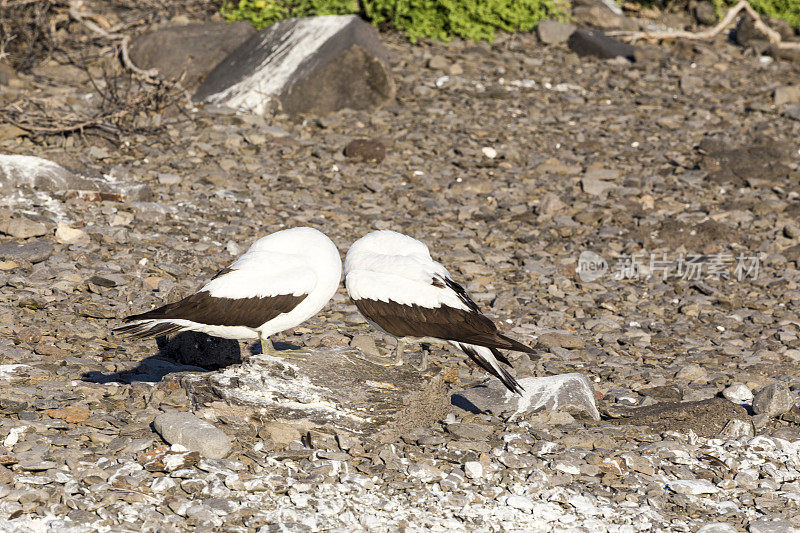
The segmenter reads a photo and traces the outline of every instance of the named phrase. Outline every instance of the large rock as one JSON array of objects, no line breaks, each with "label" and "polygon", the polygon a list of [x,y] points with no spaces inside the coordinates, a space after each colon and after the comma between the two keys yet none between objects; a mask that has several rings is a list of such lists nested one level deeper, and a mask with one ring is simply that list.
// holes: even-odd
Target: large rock
[{"label": "large rock", "polygon": [[235,340],[210,336],[204,333],[187,331],[175,335],[169,338],[161,337],[157,339],[160,355],[176,361],[181,364],[198,366],[206,369],[213,370],[226,367],[233,364],[241,363],[241,352],[239,343]]},{"label": "large rock", "polygon": [[757,414],[766,414],[772,417],[776,417],[786,413],[794,407],[796,399],[785,383],[777,382],[760,389],[754,396],[753,401],[753,411]]},{"label": "large rock", "polygon": [[127,200],[136,201],[148,199],[152,193],[147,185],[121,181],[110,175],[90,176],[48,160],[34,156],[0,154],[0,193],[7,194],[24,189],[30,189],[38,191],[67,193],[68,196],[79,196],[92,200],[122,201]]},{"label": "large rock", "polygon": [[198,418],[194,414],[187,412],[171,412],[158,415],[155,419],[153,424],[154,428],[162,437],[165,441],[171,444],[179,444],[191,451],[195,451],[205,457],[212,459],[220,459],[226,456],[230,452],[232,445],[231,439],[222,431],[211,424]]},{"label": "large rock", "polygon": [[331,434],[344,431],[359,434],[370,434],[373,438],[389,442],[416,427],[425,426],[443,419],[451,409],[442,377],[414,371],[408,367],[385,367],[372,364],[354,356],[353,349],[348,347],[315,348],[309,355],[297,355],[288,350],[285,356],[256,355],[248,357],[243,364],[208,374],[181,374],[179,379],[194,406],[217,405],[223,412],[232,411],[256,421],[274,421],[294,427],[302,431],[315,430]]},{"label": "large rock", "polygon": [[264,115],[275,103],[285,112],[292,115],[303,113],[324,114],[344,108],[367,109],[380,105],[393,95],[394,89],[385,53],[375,29],[355,16],[323,16],[308,18],[283,20],[268,27],[242,44],[210,72],[193,97],[196,101],[212,103]]},{"label": "large rock", "polygon": [[180,80],[183,86],[192,89],[221,61],[256,32],[252,25],[246,22],[207,23],[165,27],[157,31],[138,36],[130,42],[130,58],[137,67],[144,69],[157,69],[161,76],[170,80]]},{"label": "large rock", "polygon": [[485,412],[505,416],[523,416],[542,411],[563,411],[577,417],[599,420],[600,416],[596,407],[594,390],[590,380],[584,375],[576,373],[570,373],[554,376],[525,378],[517,380],[524,389],[523,395],[512,394],[498,380],[491,380],[481,385],[452,394],[451,402],[457,407],[475,413]]}]

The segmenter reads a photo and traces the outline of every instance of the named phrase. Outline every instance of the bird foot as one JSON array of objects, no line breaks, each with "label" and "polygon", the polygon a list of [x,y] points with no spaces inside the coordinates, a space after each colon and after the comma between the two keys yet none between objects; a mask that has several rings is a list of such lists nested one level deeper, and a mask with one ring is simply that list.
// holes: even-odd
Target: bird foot
[{"label": "bird foot", "polygon": [[261,341],[261,354],[273,357],[287,358],[290,359],[303,360],[311,355],[311,351],[304,349],[297,348],[293,349],[277,349],[271,341]]},{"label": "bird foot", "polygon": [[371,355],[358,351],[356,357],[370,363],[385,367],[400,366],[403,364],[402,358],[377,356]]}]

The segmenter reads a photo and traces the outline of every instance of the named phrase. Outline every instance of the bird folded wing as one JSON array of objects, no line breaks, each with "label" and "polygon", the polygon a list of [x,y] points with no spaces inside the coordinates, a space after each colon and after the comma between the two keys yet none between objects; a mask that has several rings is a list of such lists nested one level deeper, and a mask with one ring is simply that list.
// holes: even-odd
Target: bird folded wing
[{"label": "bird folded wing", "polygon": [[298,296],[310,294],[317,285],[317,277],[313,269],[297,256],[270,252],[251,252],[244,255],[226,269],[227,271],[208,282],[199,292],[206,291],[213,297],[234,299],[274,297],[281,295],[289,295]]}]

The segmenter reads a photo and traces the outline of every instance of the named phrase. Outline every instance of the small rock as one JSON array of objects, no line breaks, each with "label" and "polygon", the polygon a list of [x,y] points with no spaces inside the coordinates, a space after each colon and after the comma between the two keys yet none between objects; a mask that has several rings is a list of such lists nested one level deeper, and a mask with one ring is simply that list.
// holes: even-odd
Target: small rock
[{"label": "small rock", "polygon": [[466,477],[470,479],[477,479],[483,477],[483,465],[478,461],[469,461],[464,464],[464,469]]},{"label": "small rock", "polygon": [[697,531],[697,533],[737,533],[740,531],[728,523],[720,522],[716,522],[703,525]]},{"label": "small rock", "polygon": [[494,429],[489,425],[473,423],[455,423],[447,425],[447,431],[457,439],[471,441],[485,441],[489,439]]},{"label": "small rock", "polygon": [[380,352],[376,346],[374,336],[363,334],[355,334],[350,342],[350,346],[359,350],[365,354],[374,357],[380,357]]},{"label": "small rock", "polygon": [[774,104],[778,106],[786,104],[791,104],[800,102],[800,85],[796,86],[782,86],[775,89],[774,94]]},{"label": "small rock", "polygon": [[551,216],[559,212],[566,206],[562,200],[556,195],[550,192],[543,195],[537,207],[537,214],[544,216]]},{"label": "small rock", "polygon": [[544,44],[558,44],[566,42],[574,31],[576,30],[576,27],[572,25],[548,19],[544,19],[539,22],[536,27],[537,36]]},{"label": "small rock", "polygon": [[698,480],[678,480],[667,482],[667,488],[678,494],[688,494],[692,495],[707,494],[712,494],[718,492],[719,488],[707,480],[702,479]]},{"label": "small rock", "polygon": [[635,47],[612,38],[598,30],[582,29],[578,29],[571,34],[568,41],[569,48],[579,56],[591,56],[603,59],[609,59],[617,57],[622,57],[632,60],[634,59]]},{"label": "small rock", "polygon": [[784,382],[776,382],[761,389],[754,395],[753,402],[753,411],[757,414],[765,414],[773,417],[777,417],[789,411],[795,405],[795,397]]},{"label": "small rock", "polygon": [[231,439],[222,431],[211,424],[198,418],[193,413],[183,412],[171,412],[158,415],[153,423],[155,429],[165,441],[171,444],[180,444],[191,450],[211,459],[220,459],[226,456],[230,451],[232,446]]},{"label": "small rock", "polygon": [[778,518],[774,519],[762,518],[749,523],[747,531],[750,533],[794,533],[797,531],[789,520]]},{"label": "small rock", "polygon": [[56,241],[62,244],[66,244],[89,243],[89,235],[84,231],[77,228],[72,228],[63,223],[59,223],[55,233]]},{"label": "small rock", "polygon": [[752,436],[755,434],[753,422],[736,419],[730,419],[720,432],[720,436],[731,439],[735,439],[744,436]]},{"label": "small rock", "polygon": [[498,154],[497,150],[492,147],[482,147],[481,150],[482,154],[489,159],[492,159],[496,158]]},{"label": "small rock", "polygon": [[734,403],[743,404],[749,404],[753,399],[753,393],[745,384],[738,382],[734,382],[722,391],[723,396]]},{"label": "small rock", "polygon": [[701,1],[695,5],[693,13],[696,19],[700,24],[709,25],[713,25],[717,23],[718,18],[713,3],[706,1]]},{"label": "small rock", "polygon": [[783,232],[786,237],[792,239],[796,239],[800,238],[800,227],[793,223],[788,223],[783,227]]},{"label": "small rock", "polygon": [[261,427],[258,434],[267,437],[275,443],[281,445],[288,445],[289,443],[301,440],[301,434],[299,430],[292,426],[287,424],[276,422],[268,422]]},{"label": "small rock", "polygon": [[584,347],[584,341],[578,336],[573,334],[567,333],[551,332],[553,333],[544,333],[538,336],[538,343],[548,348],[557,347],[569,349],[579,349]]},{"label": "small rock", "polygon": [[427,65],[429,69],[440,70],[445,70],[449,66],[449,62],[444,56],[440,55],[435,55],[430,58]]},{"label": "small rock", "polygon": [[368,139],[355,139],[347,144],[344,150],[344,155],[349,158],[372,162],[380,163],[386,157],[386,147],[381,141]]},{"label": "small rock", "polygon": [[615,183],[594,178],[588,177],[582,177],[581,182],[582,188],[584,192],[593,196],[598,196],[602,195],[608,191],[617,187]]},{"label": "small rock", "polygon": [[37,237],[45,235],[49,233],[47,225],[42,222],[32,220],[26,217],[16,217],[0,224],[0,232],[11,236],[17,239],[28,239],[33,237]]},{"label": "small rock", "polygon": [[506,498],[505,502],[508,506],[525,511],[529,512],[533,510],[534,506],[534,502],[529,498],[525,496],[517,495],[511,495]]},{"label": "small rock", "polygon": [[675,377],[677,379],[681,379],[693,382],[707,382],[708,374],[704,368],[697,364],[691,363],[683,367],[676,372]]}]

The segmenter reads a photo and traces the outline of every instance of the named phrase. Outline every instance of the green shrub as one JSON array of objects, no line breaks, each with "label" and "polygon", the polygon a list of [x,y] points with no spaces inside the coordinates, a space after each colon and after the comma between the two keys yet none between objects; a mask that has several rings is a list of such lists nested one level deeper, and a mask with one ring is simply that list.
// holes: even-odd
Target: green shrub
[{"label": "green shrub", "polygon": [[[792,27],[796,28],[800,27],[800,0],[748,0],[751,5],[759,14],[786,20]],[[726,10],[736,4],[737,0],[713,0],[718,13],[721,14]]]},{"label": "green shrub", "polygon": [[387,24],[406,33],[412,41],[422,38],[432,38],[446,41],[456,36],[467,39],[492,41],[497,30],[512,32],[532,30],[540,19],[552,16],[561,16],[564,10],[561,0],[360,0],[264,0],[227,0],[220,11],[229,20],[248,20],[259,30],[282,18],[335,14],[358,14],[374,24]]}]

